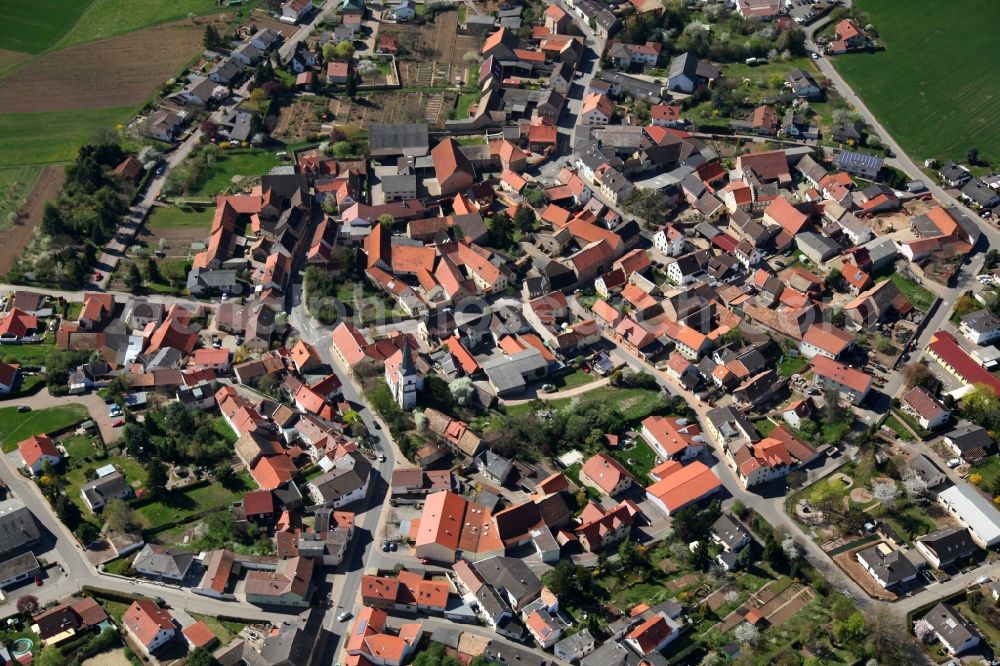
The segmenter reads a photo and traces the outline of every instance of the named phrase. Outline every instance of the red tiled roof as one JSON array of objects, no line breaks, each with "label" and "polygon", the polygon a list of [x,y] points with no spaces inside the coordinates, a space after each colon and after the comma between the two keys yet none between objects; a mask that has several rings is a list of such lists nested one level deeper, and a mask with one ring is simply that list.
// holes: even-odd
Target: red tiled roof
[{"label": "red tiled roof", "polygon": [[991,388],[1000,396],[1000,380],[986,370],[959,346],[956,339],[951,333],[944,331],[938,331],[932,337],[928,349],[931,353],[952,368],[955,373],[968,385],[985,384]]}]

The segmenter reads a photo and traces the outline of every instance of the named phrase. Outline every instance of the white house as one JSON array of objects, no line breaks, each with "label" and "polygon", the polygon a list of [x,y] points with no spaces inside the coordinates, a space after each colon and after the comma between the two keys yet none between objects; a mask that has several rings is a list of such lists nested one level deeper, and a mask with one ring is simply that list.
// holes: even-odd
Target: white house
[{"label": "white house", "polygon": [[172,617],[168,611],[162,608],[151,599],[144,598],[134,601],[122,617],[122,622],[125,626],[126,631],[139,646],[149,655],[175,638],[178,633]]},{"label": "white house", "polygon": [[288,0],[281,7],[281,14],[282,18],[291,21],[296,22],[311,11],[313,7],[312,0]]},{"label": "white house", "polygon": [[654,244],[657,249],[664,254],[671,257],[677,257],[684,253],[685,243],[684,235],[672,225],[668,224],[654,234],[653,239]]},{"label": "white house", "polygon": [[1000,319],[987,310],[983,309],[964,315],[959,326],[959,332],[971,342],[977,345],[987,345],[1000,337]]},{"label": "white house", "polygon": [[950,604],[940,603],[926,614],[923,619],[931,625],[937,638],[950,654],[955,655],[959,654],[974,647],[980,643],[980,636],[974,627]]},{"label": "white house", "polygon": [[18,445],[23,465],[29,469],[34,476],[40,474],[45,464],[58,465],[61,461],[61,454],[52,439],[44,434],[40,434],[22,441]]}]

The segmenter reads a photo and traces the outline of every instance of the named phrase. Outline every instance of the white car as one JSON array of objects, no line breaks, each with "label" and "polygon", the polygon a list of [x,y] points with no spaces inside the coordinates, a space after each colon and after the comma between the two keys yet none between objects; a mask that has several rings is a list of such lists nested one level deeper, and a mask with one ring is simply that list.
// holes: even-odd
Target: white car
[{"label": "white car", "polygon": [[976,584],[987,584],[992,582],[992,580],[991,576],[986,575],[988,576],[982,576],[975,580]]},{"label": "white car", "polygon": [[342,611],[337,617],[337,622],[343,622],[350,618],[352,615],[351,611]]},{"label": "white car", "polygon": [[817,53],[813,52],[811,55],[812,59],[816,60],[820,59],[820,55]]},{"label": "white car", "polygon": [[947,461],[947,466],[953,469],[959,466],[962,462],[960,458],[952,458]]}]

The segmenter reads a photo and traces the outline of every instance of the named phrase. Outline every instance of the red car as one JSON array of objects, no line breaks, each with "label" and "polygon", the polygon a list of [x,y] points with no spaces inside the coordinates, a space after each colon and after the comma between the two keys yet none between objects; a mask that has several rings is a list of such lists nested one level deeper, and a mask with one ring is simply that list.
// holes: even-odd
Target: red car
[{"label": "red car", "polygon": [[425,558],[421,558],[420,561],[421,564],[428,565],[432,563],[431,559]]},{"label": "red car", "polygon": [[38,586],[42,586],[43,582],[41,576],[36,575],[34,578],[34,583]]},{"label": "red car", "polygon": [[112,421],[111,425],[115,428],[123,426],[125,423],[124,419],[120,418],[113,421]]},{"label": "red car", "polygon": [[95,272],[94,275],[94,279],[95,281],[99,281],[103,278],[103,274],[100,272]]}]

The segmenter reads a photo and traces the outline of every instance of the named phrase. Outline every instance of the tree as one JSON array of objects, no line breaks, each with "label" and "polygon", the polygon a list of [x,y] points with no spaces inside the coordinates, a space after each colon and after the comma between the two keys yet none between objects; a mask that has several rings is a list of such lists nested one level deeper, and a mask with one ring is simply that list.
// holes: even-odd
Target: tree
[{"label": "tree", "polygon": [[653,190],[641,188],[635,188],[622,204],[625,211],[642,219],[650,226],[659,227],[666,221],[671,209],[665,194],[659,190]]},{"label": "tree", "polygon": [[205,29],[203,40],[203,46],[207,49],[214,49],[218,48],[224,44],[224,41],[213,24],[208,24]]},{"label": "tree", "polygon": [[189,652],[186,662],[187,666],[212,666],[219,663],[209,651],[199,647]]},{"label": "tree", "polygon": [[534,208],[540,208],[546,205],[546,198],[544,193],[541,188],[535,185],[530,185],[523,190],[523,195],[528,204]]},{"label": "tree", "polygon": [[627,538],[620,543],[617,551],[619,568],[623,571],[632,571],[645,566],[647,562],[646,561],[645,553],[641,551],[634,540]]},{"label": "tree", "polygon": [[513,220],[514,224],[522,233],[531,231],[534,229],[536,221],[536,216],[533,210],[527,207],[519,206]]},{"label": "tree", "polygon": [[27,594],[19,597],[16,602],[16,610],[23,616],[28,617],[34,614],[39,608],[38,598],[33,595]]},{"label": "tree", "polygon": [[757,646],[760,638],[760,633],[757,627],[747,622],[742,622],[734,631],[734,636],[739,643],[743,645]]},{"label": "tree", "polygon": [[828,423],[836,423],[841,422],[848,418],[850,412],[840,403],[839,394],[836,389],[830,387],[824,393],[823,419]]},{"label": "tree", "polygon": [[913,362],[903,366],[901,370],[902,375],[907,388],[913,388],[919,386],[926,388],[932,388],[936,385],[937,381],[930,369],[925,364],[918,362]]},{"label": "tree", "polygon": [[143,277],[138,267],[135,262],[130,262],[126,271],[125,282],[130,291],[139,291],[143,285]]},{"label": "tree", "polygon": [[413,419],[416,431],[419,434],[427,434],[428,418],[423,410],[415,410],[412,414]]},{"label": "tree", "polygon": [[108,530],[115,532],[128,532],[134,529],[137,523],[134,512],[131,507],[122,500],[118,499],[113,499],[106,504],[102,512]]},{"label": "tree", "polygon": [[334,144],[331,151],[334,158],[343,159],[352,156],[355,152],[354,147],[347,141],[341,141]]},{"label": "tree", "polygon": [[926,481],[915,472],[911,470],[904,474],[902,479],[902,483],[908,497],[912,499],[917,499],[922,497],[928,492],[928,485]]},{"label": "tree", "polygon": [[86,546],[100,537],[100,530],[92,523],[88,521],[80,521],[74,532],[75,535],[80,542]]},{"label": "tree", "polygon": [[578,600],[586,596],[589,580],[589,571],[567,559],[563,559],[553,568],[548,587],[558,598],[569,600]]},{"label": "tree", "polygon": [[513,221],[505,212],[501,211],[495,214],[489,221],[488,225],[489,236],[491,245],[498,248],[505,248],[510,247],[513,243],[513,236],[514,228]]},{"label": "tree", "polygon": [[218,124],[209,118],[205,118],[199,125],[199,129],[206,138],[211,141],[216,137],[219,128]]},{"label": "tree", "polygon": [[765,543],[763,554],[765,560],[777,569],[784,569],[787,564],[787,560],[781,545],[773,535],[769,535]]},{"label": "tree", "polygon": [[149,455],[152,449],[152,445],[148,433],[143,425],[133,423],[129,423],[125,427],[122,437],[123,444],[126,452],[130,455],[135,457],[142,458]]},{"label": "tree", "polygon": [[1000,265],[1000,250],[993,248],[986,253],[984,261],[984,267],[988,269],[992,269]]},{"label": "tree", "polygon": [[449,390],[452,397],[457,404],[462,406],[467,405],[475,394],[475,388],[470,377],[462,377],[452,381],[449,385]]},{"label": "tree", "polygon": [[386,226],[390,226],[394,224],[396,218],[392,215],[388,213],[384,213],[379,215],[377,219],[379,223]]},{"label": "tree", "polygon": [[331,61],[337,59],[336,45],[329,42],[323,46],[322,51],[323,59],[326,61]]},{"label": "tree", "polygon": [[834,637],[840,645],[844,645],[857,640],[863,637],[865,632],[865,618],[860,612],[854,611],[846,619],[835,621],[833,627]]},{"label": "tree", "polygon": [[704,539],[712,525],[721,515],[721,506],[718,500],[714,500],[706,505],[691,505],[680,510],[673,515],[673,527],[675,535],[682,541],[686,543]]},{"label": "tree", "polygon": [[741,519],[745,518],[748,512],[748,508],[746,506],[742,501],[737,499],[738,500],[734,500],[730,507],[730,511],[736,516]]},{"label": "tree", "polygon": [[980,156],[979,151],[977,146],[973,145],[967,151],[966,156],[966,160],[971,166],[975,166],[979,164]]},{"label": "tree", "polygon": [[150,496],[154,500],[158,500],[162,499],[166,492],[166,486],[168,479],[168,471],[166,465],[158,458],[154,458],[150,463],[148,467],[146,483],[146,488]]},{"label": "tree", "polygon": [[795,541],[793,537],[789,533],[783,540],[781,546],[784,554],[788,561],[793,562],[797,560],[801,555],[798,544]]},{"label": "tree", "polygon": [[345,87],[345,91],[348,97],[353,100],[356,96],[357,90],[357,83],[355,75],[349,71]]},{"label": "tree", "polygon": [[49,645],[41,650],[34,662],[38,666],[64,666],[67,662],[66,658],[61,649],[53,645]]},{"label": "tree", "polygon": [[349,41],[345,40],[334,46],[334,54],[337,59],[344,60],[350,60],[354,54],[355,50],[353,44]]},{"label": "tree", "polygon": [[922,618],[914,623],[914,634],[922,643],[931,643],[935,636],[936,635],[933,627],[929,621],[923,618]]},{"label": "tree", "polygon": [[237,478],[230,464],[223,463],[220,464],[214,469],[213,474],[216,481],[224,487],[229,488],[235,485]]}]

